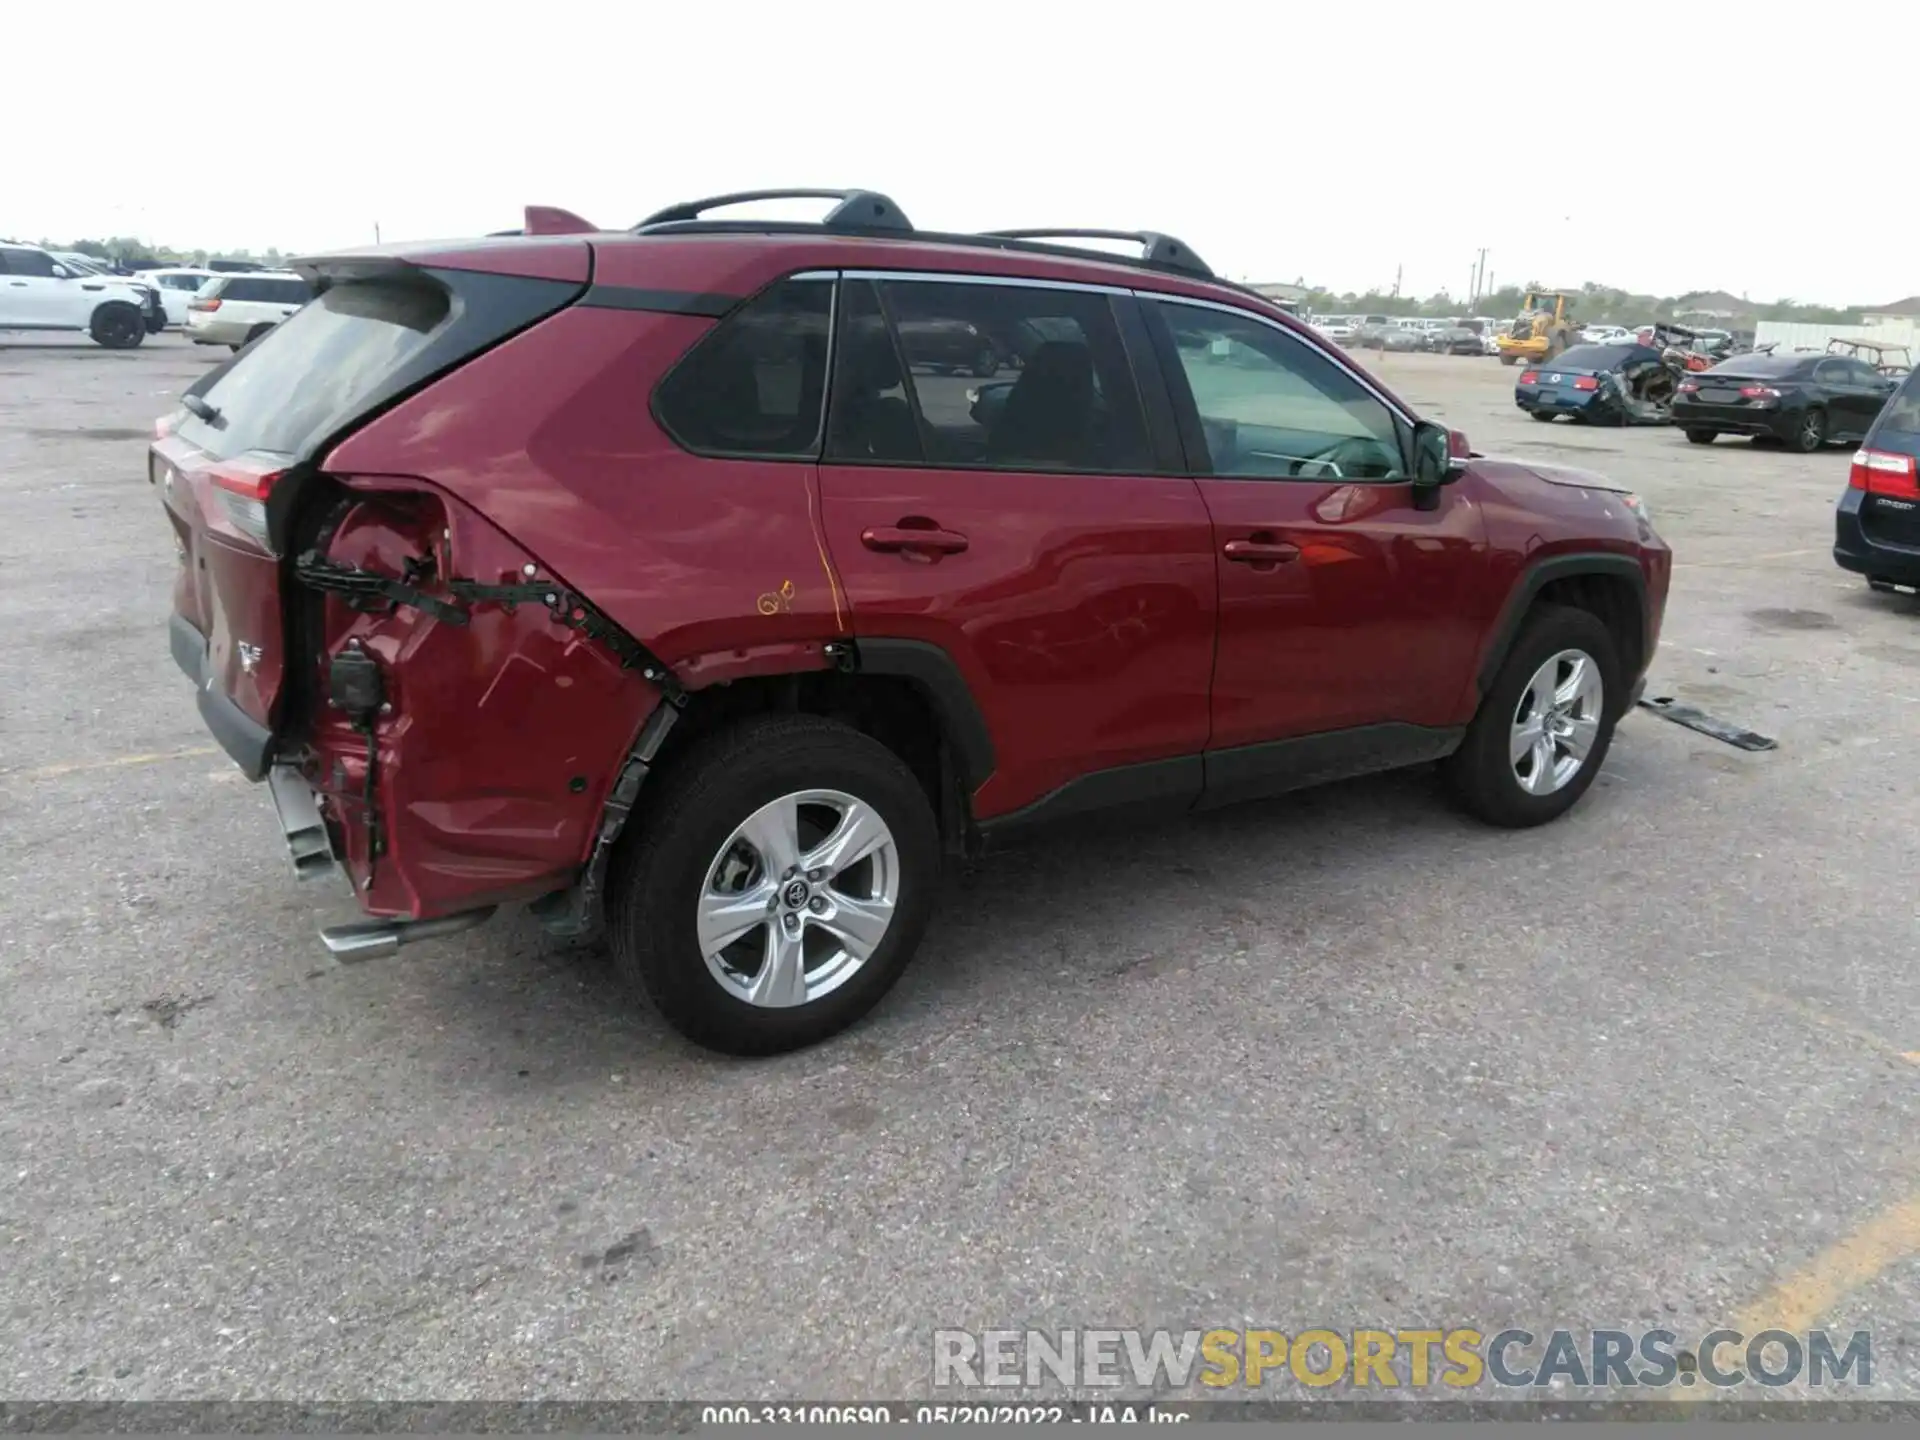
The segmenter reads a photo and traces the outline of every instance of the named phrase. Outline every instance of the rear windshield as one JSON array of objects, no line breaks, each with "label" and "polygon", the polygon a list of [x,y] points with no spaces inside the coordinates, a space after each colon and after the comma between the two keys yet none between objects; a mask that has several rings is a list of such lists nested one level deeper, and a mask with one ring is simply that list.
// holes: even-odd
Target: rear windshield
[{"label": "rear windshield", "polygon": [[255,450],[296,457],[340,423],[386,379],[420,351],[452,311],[448,294],[436,286],[415,283],[359,282],[335,285],[213,376],[209,385],[195,392],[216,410],[213,421],[184,415],[178,432],[183,439],[218,458]]},{"label": "rear windshield", "polygon": [[1737,377],[1778,378],[1791,375],[1810,365],[1814,362],[1802,356],[1749,355],[1734,358],[1712,368],[1711,373]]},{"label": "rear windshield", "polygon": [[1607,345],[1591,344],[1571,347],[1552,360],[1540,364],[1552,367],[1600,372],[1613,370],[1635,356],[1642,348],[1635,344],[1621,344]]}]

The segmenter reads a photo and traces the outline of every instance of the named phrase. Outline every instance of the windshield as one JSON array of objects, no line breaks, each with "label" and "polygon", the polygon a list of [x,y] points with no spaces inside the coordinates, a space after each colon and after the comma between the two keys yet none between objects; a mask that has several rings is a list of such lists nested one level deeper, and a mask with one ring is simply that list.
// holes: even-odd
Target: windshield
[{"label": "windshield", "polygon": [[1555,368],[1601,372],[1614,370],[1640,352],[1642,347],[1631,344],[1591,344],[1571,347],[1549,363]]}]

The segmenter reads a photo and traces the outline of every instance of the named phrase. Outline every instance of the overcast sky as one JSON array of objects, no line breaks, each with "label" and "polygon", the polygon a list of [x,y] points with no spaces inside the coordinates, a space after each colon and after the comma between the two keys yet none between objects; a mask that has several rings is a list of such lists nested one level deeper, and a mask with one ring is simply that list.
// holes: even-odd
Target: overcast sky
[{"label": "overcast sky", "polygon": [[203,0],[178,10],[97,0],[84,4],[13,3],[2,25],[11,138],[0,166],[0,236],[64,240],[128,233],[171,246],[322,251],[371,241],[476,234],[518,225],[526,202],[561,205],[616,229],[671,201],[753,186],[854,184],[888,192],[920,227],[966,229],[1042,224],[1165,229],[1231,277],[1365,288],[1463,292],[1480,246],[1495,281],[1601,282],[1658,294],[1719,287],[1756,298],[1880,303],[1920,291],[1919,201],[1899,160],[1912,106],[1904,91],[1920,44],[1920,5],[1856,0],[1820,12],[1690,0],[1548,4],[1205,3],[807,3],[455,4],[448,0],[239,5]]}]

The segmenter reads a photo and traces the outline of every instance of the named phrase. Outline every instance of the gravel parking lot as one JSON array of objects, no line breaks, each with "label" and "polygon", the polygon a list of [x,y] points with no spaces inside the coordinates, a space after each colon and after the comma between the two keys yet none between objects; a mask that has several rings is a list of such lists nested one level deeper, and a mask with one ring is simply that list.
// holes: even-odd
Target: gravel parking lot
[{"label": "gravel parking lot", "polygon": [[130,353],[0,336],[0,1168],[0,1398],[885,1398],[929,1393],[935,1327],[1598,1327],[1873,1329],[1875,1394],[1920,1398],[1920,989],[1912,880],[1920,739],[1920,609],[1834,569],[1828,551],[1847,455],[1686,444],[1677,431],[1542,427],[1511,407],[1513,373],[1493,361],[1402,354],[1367,361],[1419,408],[1466,429],[1478,446],[1631,476],[1677,554],[1675,581],[1652,687],[1779,739],[1777,752],[1747,754],[1640,711],[1625,722],[1598,785],[1565,823],[1503,834],[1458,818],[1423,774],[1360,781],[1191,823],[1037,847],[957,872],[918,962],[869,1023],[814,1052],[748,1064],[697,1053],[624,998],[595,949],[558,946],[520,916],[362,968],[333,967],[313,931],[353,912],[344,891],[293,885],[267,800],[213,750],[164,638],[174,553],[143,468],[149,422],[215,357],[168,335]]}]

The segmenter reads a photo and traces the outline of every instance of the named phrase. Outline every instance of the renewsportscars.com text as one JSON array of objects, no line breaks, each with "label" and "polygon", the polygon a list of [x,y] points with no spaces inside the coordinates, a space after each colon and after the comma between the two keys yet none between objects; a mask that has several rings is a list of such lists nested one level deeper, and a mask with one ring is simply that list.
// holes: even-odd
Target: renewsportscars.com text
[{"label": "renewsportscars.com text", "polygon": [[1551,1386],[1608,1389],[1778,1387],[1802,1381],[1811,1386],[1867,1387],[1873,1382],[1870,1333],[1712,1330],[1692,1341],[1668,1330],[1556,1329],[1542,1333],[1512,1327],[1492,1333],[1465,1327],[1280,1331],[1267,1329],[991,1331],[938,1330],[934,1336],[934,1387],[1036,1389],[1045,1386],[1179,1390],[1195,1384],[1213,1390],[1286,1385],[1363,1390],[1442,1387],[1441,1394],[1485,1387],[1538,1389]]}]

